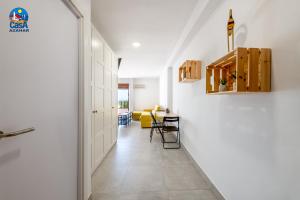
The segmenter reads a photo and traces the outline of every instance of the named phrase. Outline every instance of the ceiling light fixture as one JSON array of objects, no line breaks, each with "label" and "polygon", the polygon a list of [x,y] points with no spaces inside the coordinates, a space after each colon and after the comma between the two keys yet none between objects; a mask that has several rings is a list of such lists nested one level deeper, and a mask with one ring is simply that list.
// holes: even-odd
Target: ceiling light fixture
[{"label": "ceiling light fixture", "polygon": [[132,42],[132,46],[136,48],[140,47],[142,45],[138,42],[134,42],[133,44]]}]

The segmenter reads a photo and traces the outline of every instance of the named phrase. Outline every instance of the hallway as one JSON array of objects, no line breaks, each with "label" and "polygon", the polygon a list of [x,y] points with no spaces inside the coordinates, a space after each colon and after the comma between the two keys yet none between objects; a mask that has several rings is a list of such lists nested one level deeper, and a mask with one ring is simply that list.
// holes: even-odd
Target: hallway
[{"label": "hallway", "polygon": [[119,138],[117,143],[93,175],[93,200],[217,200],[210,189],[209,185],[194,166],[192,161],[188,156],[183,149],[179,150],[164,150],[160,142],[160,135],[154,134],[152,143],[149,142],[149,133],[150,129],[140,129],[139,123],[133,122],[131,126],[119,128]]}]

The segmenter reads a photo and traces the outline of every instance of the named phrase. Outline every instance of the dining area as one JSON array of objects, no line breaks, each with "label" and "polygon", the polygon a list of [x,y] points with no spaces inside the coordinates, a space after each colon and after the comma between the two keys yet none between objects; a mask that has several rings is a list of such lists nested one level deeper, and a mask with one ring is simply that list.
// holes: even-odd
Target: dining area
[{"label": "dining area", "polygon": [[[177,114],[163,111],[163,112],[159,111],[159,112],[152,111],[150,113],[152,120],[151,128],[150,133],[150,142],[152,142],[153,134],[154,133],[155,133],[161,137],[161,141],[164,149],[179,149],[181,148],[180,135],[179,116]],[[167,139],[166,135],[171,133],[172,139]]]},{"label": "dining area", "polygon": [[131,125],[133,121],[138,121],[142,124],[145,117],[146,116],[148,117],[149,123],[148,127],[143,128],[141,125],[142,129],[149,129],[150,137],[150,143],[151,143],[154,135],[155,133],[155,137],[161,137],[161,142],[164,149],[180,149],[181,147],[180,136],[180,119],[178,114],[172,113],[168,111],[164,111],[148,110],[149,111],[143,113],[139,118],[139,120],[136,120],[136,117],[133,117],[133,112],[127,111],[129,112],[123,112],[118,114],[118,123],[119,127],[127,127]]}]

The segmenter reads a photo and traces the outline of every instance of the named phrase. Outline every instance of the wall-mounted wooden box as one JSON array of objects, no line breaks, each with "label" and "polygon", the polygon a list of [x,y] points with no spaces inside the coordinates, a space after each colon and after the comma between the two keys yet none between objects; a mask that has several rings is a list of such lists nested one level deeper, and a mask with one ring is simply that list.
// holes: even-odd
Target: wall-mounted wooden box
[{"label": "wall-mounted wooden box", "polygon": [[[271,88],[271,49],[261,48],[263,49],[255,48],[237,48],[237,49],[229,53],[206,67],[206,94],[228,94],[244,92],[270,92]],[[222,79],[222,83],[226,82],[225,88],[220,86]]]},{"label": "wall-mounted wooden box", "polygon": [[199,80],[200,80],[201,76],[201,62],[197,60],[188,60],[184,62],[185,63],[181,65],[179,69],[179,82],[193,82]]}]

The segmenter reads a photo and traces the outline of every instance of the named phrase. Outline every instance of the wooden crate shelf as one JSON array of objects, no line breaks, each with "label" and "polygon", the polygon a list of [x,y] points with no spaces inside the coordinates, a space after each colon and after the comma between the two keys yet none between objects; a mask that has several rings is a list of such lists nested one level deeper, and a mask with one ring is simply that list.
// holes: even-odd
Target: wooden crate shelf
[{"label": "wooden crate shelf", "polygon": [[[206,67],[206,94],[231,94],[251,92],[271,92],[271,49],[263,48],[237,48],[237,49],[229,53]],[[222,79],[227,81],[226,89],[221,92],[219,88]]]},{"label": "wooden crate shelf", "polygon": [[200,80],[201,76],[201,62],[197,60],[188,60],[184,62],[185,63],[181,65],[179,69],[179,82],[193,82],[199,80]]}]

